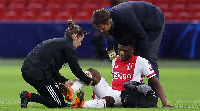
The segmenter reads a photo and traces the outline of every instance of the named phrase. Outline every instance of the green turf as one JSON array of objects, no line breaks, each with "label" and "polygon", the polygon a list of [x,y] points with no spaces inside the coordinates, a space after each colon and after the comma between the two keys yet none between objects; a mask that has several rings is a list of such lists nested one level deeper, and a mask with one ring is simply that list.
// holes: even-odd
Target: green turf
[{"label": "green turf", "polygon": [[[162,108],[161,102],[158,103],[158,108],[148,108],[144,109],[138,108],[116,108],[94,109],[76,109],[64,108],[58,109],[60,108],[51,109],[37,103],[29,103],[27,109],[20,109],[20,103],[19,92],[23,90],[27,90],[27,91],[36,93],[36,90],[33,88],[23,80],[20,70],[23,59],[0,59],[0,111],[7,111],[14,110],[12,111],[23,110],[39,111],[42,110],[53,110],[51,111],[58,110],[85,110],[90,111],[99,110],[97,111],[103,110],[108,111],[112,110],[127,111],[133,110],[142,111],[158,111],[163,110],[161,111],[175,110],[180,111],[187,110],[200,110],[200,89],[199,91],[200,85],[199,81],[200,75],[200,67],[199,60],[194,61],[176,60],[159,60],[160,81],[166,93],[168,104],[178,106],[175,108]],[[80,60],[80,64],[84,71],[90,67],[97,69],[108,82],[110,85],[112,77],[110,74],[111,70],[110,62],[106,61],[90,60]],[[70,79],[70,80],[74,80],[75,78],[68,67],[66,66],[60,70],[61,74]],[[91,99],[92,91],[92,87],[85,87],[83,89],[86,95],[85,99],[87,100]]]}]

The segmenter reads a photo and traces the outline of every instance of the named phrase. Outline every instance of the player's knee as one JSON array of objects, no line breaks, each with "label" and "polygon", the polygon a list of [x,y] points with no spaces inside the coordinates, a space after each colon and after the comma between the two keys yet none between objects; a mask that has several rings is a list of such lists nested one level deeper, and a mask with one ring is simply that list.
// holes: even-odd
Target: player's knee
[{"label": "player's knee", "polygon": [[106,100],[106,107],[113,107],[115,102],[114,98],[110,96],[104,96],[106,97],[102,98]]},{"label": "player's knee", "polygon": [[86,71],[89,71],[92,75],[93,84],[91,85],[95,85],[99,83],[101,79],[101,77],[100,73],[96,70],[92,68],[90,68]]}]

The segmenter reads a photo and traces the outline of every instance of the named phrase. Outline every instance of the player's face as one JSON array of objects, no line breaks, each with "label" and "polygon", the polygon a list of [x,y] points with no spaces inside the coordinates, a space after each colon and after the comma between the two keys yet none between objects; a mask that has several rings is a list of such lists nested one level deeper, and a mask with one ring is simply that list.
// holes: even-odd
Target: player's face
[{"label": "player's face", "polygon": [[129,46],[125,46],[118,44],[118,53],[122,61],[126,61],[132,57],[133,55],[134,49],[131,45]]},{"label": "player's face", "polygon": [[110,28],[111,28],[111,22],[112,24],[111,18],[108,22],[109,23],[105,25],[103,24],[102,23],[98,29],[102,32],[105,33],[108,33]]},{"label": "player's face", "polygon": [[81,46],[81,42],[82,42],[84,38],[84,34],[78,37],[77,36],[76,34],[73,38],[73,44],[76,49],[77,47]]}]

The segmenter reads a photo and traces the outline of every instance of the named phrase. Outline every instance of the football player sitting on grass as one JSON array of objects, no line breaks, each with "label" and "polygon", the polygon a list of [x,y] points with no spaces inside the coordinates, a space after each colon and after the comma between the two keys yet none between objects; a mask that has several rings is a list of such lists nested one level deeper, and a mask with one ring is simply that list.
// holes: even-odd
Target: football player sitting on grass
[{"label": "football player sitting on grass", "polygon": [[[163,107],[173,107],[175,106],[168,105],[167,102],[166,98],[165,93],[160,83],[157,78],[155,73],[151,66],[151,64],[145,59],[139,56],[135,56],[133,55],[135,42],[131,42],[134,40],[129,41],[131,35],[127,34],[125,34],[120,41],[118,45],[118,51],[119,55],[116,59],[112,60],[112,74],[113,78],[112,81],[112,85],[110,86],[97,70],[91,68],[84,72],[89,75],[88,76],[92,78],[93,84],[92,82],[92,87],[95,94],[93,100],[85,101],[84,98],[84,93],[85,92],[81,91],[77,94],[76,100],[74,104],[72,104],[72,108],[94,108],[115,107],[123,107],[122,101],[121,95],[123,91],[126,88],[122,85],[128,81],[134,81],[140,83],[142,83],[145,76],[146,76],[153,85],[156,91],[156,92],[162,103]],[[80,79],[76,79],[72,86],[68,88],[68,94],[66,98],[73,98],[73,94],[80,89],[85,86],[86,86]],[[144,92],[145,88],[142,88],[144,94]],[[155,105],[151,107],[157,107],[157,105]],[[131,97],[133,98],[137,98],[137,96],[135,97]],[[133,106],[129,106],[127,107],[131,107]]]}]

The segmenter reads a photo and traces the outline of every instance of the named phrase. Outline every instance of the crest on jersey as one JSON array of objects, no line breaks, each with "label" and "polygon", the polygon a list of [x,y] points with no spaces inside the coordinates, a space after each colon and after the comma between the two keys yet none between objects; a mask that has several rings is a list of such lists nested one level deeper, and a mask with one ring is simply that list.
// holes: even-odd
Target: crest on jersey
[{"label": "crest on jersey", "polygon": [[128,70],[132,70],[132,64],[134,63],[129,63],[127,66],[127,70],[130,71]]}]

